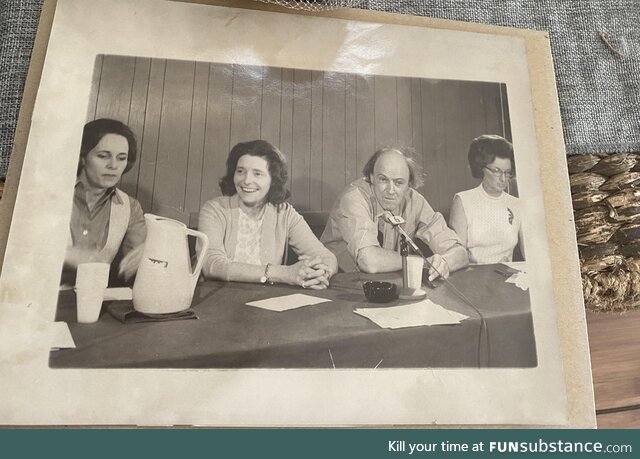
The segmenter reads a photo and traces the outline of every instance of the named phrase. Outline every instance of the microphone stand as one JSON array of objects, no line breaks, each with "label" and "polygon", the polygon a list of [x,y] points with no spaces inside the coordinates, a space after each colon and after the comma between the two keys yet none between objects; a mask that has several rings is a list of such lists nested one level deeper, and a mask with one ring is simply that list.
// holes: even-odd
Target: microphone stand
[{"label": "microphone stand", "polygon": [[[480,319],[480,332],[478,338],[478,364],[481,368],[480,354],[483,329],[485,331],[487,350],[487,357],[486,366],[489,366],[491,353],[487,325],[484,316],[478,309],[472,301],[439,272],[427,258],[422,251],[408,235],[400,225],[405,220],[401,217],[395,216],[389,212],[385,220],[392,225],[394,229],[401,237],[401,256],[402,254],[402,242],[409,245],[418,254],[422,257],[427,267],[434,270],[448,287],[460,298],[472,308],[478,315]],[[406,257],[402,256],[403,266],[403,282],[405,282],[406,270]],[[429,280],[427,274],[427,278],[422,280],[428,287],[433,289],[436,286]],[[407,256],[408,254],[408,246],[407,248]]]},{"label": "microphone stand", "polygon": [[407,267],[408,247],[405,235],[403,235],[401,235],[400,246],[400,252],[402,259],[402,270],[403,284],[403,288],[408,288],[408,265]]}]

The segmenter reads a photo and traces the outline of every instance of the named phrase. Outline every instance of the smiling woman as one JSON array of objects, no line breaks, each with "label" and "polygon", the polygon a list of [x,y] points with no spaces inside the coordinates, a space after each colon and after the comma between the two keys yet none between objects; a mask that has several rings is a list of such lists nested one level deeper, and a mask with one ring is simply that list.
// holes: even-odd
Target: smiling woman
[{"label": "smiling woman", "polygon": [[87,123],[84,128],[72,208],[69,239],[62,276],[62,285],[73,285],[75,281],[75,273],[79,264],[90,262],[112,263],[114,259],[119,258],[119,275],[127,282],[136,272],[146,234],[142,208],[138,202],[116,187],[123,174],[131,169],[136,160],[137,152],[135,137],[129,127],[118,121],[110,119],[99,119]]},{"label": "smiling woman", "polygon": [[[263,139],[240,143],[233,147],[226,161],[226,175],[219,181],[223,196],[206,202],[200,213],[199,230],[208,235],[210,244],[205,257],[202,271],[207,278],[235,281],[269,283],[278,282],[315,289],[328,288],[330,278],[337,270],[336,257],[320,243],[299,213],[285,200],[289,198],[289,193],[285,186],[287,179],[287,168],[285,158],[277,148]],[[299,255],[299,261],[287,267],[284,259],[289,246]]]}]

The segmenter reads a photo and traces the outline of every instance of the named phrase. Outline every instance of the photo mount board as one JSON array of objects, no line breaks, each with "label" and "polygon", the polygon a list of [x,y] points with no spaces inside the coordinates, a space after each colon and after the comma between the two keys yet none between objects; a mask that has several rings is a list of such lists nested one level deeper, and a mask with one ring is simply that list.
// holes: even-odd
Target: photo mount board
[{"label": "photo mount board", "polygon": [[[249,398],[254,405],[232,413],[233,403],[221,403],[205,391],[205,402],[192,393],[182,395],[180,388],[188,387],[202,389],[209,386],[207,379],[212,372],[201,374],[191,371],[164,371],[161,387],[142,397],[132,399],[130,394],[117,394],[116,402],[135,405],[135,410],[124,410],[121,416],[99,411],[101,400],[111,395],[108,387],[89,388],[66,408],[54,403],[35,406],[43,391],[28,384],[49,371],[46,367],[47,346],[41,344],[65,337],[64,330],[52,326],[51,304],[26,297],[49,298],[57,280],[50,279],[34,288],[32,274],[48,271],[28,268],[29,275],[21,268],[21,264],[43,262],[60,266],[64,246],[45,256],[36,254],[26,258],[12,258],[26,248],[20,240],[40,237],[42,228],[29,228],[27,214],[32,200],[41,199],[45,188],[34,186],[50,182],[54,198],[69,205],[60,207],[65,216],[55,223],[59,229],[65,227],[70,207],[70,187],[75,171],[70,157],[57,177],[38,168],[37,157],[28,150],[28,132],[43,133],[36,97],[41,76],[46,75],[45,54],[55,15],[81,14],[81,8],[69,9],[74,0],[60,0],[58,13],[55,1],[45,1],[21,111],[5,194],[1,202],[2,230],[5,235],[14,203],[16,224],[9,235],[0,293],[3,343],[9,351],[3,352],[1,378],[19,392],[7,391],[0,410],[0,424],[115,424],[170,425],[174,424],[233,425],[399,425],[466,424],[469,412],[442,417],[437,415],[438,407],[431,413],[400,412],[371,417],[366,413],[371,407],[353,407],[349,410],[329,410],[320,416],[309,413],[315,403],[324,405],[324,400],[312,401],[305,396],[304,389],[296,388],[295,395],[308,405],[290,407],[278,416],[271,413],[269,404]],[[201,2],[195,8],[217,5],[253,11],[277,12],[296,17],[322,17],[377,29],[392,26],[425,28],[516,38],[522,42],[527,67],[540,180],[544,204],[544,218],[556,315],[551,324],[556,326],[562,369],[562,389],[566,398],[566,411],[559,416],[540,414],[530,417],[523,406],[522,421],[516,421],[518,414],[505,416],[482,408],[470,417],[472,425],[542,425],[576,427],[595,427],[595,417],[584,311],[560,117],[547,33],[357,10],[340,10],[315,14],[296,12],[254,2]],[[148,382],[152,376],[148,371],[106,370],[115,386],[126,380]],[[81,385],[96,378],[102,370],[65,371],[63,375],[64,383]],[[239,383],[234,373],[218,372],[215,376],[220,392]],[[68,133],[79,145],[79,133],[86,108],[79,103],[75,108],[79,112]],[[171,408],[152,415],[141,415],[159,399],[174,393],[179,395],[168,399]],[[155,2],[165,11],[181,8],[180,2]],[[326,382],[338,389],[341,376],[330,373]],[[301,379],[308,382],[315,372],[300,372]],[[17,191],[18,177],[24,159],[21,180],[25,186]],[[250,371],[240,373],[244,384],[253,375]],[[143,9],[152,2],[139,2]],[[337,392],[332,395],[338,400],[342,394]],[[399,405],[390,400],[390,407]],[[237,395],[240,388],[230,392]]]}]

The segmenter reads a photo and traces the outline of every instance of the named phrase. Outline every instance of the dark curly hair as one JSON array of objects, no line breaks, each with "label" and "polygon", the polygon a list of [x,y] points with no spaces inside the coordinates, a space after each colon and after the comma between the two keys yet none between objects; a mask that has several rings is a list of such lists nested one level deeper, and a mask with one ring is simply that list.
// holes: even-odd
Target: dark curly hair
[{"label": "dark curly hair", "polygon": [[237,143],[231,150],[226,161],[226,175],[219,180],[219,186],[224,196],[232,196],[237,193],[234,181],[235,170],[240,157],[247,155],[261,157],[267,161],[271,182],[270,188],[265,198],[266,202],[276,205],[281,204],[290,197],[290,192],[284,187],[288,177],[286,158],[277,148],[267,141],[260,140]]},{"label": "dark curly hair", "polygon": [[513,149],[511,142],[498,135],[482,135],[472,140],[470,145],[468,155],[468,161],[473,177],[483,179],[483,169],[494,161],[496,157],[510,160],[513,174],[515,175],[515,165]]},{"label": "dark curly hair", "polygon": [[414,160],[415,153],[413,149],[406,147],[397,147],[385,146],[376,151],[369,159],[363,168],[362,173],[366,181],[370,183],[370,178],[374,170],[375,164],[381,155],[387,152],[395,151],[401,154],[404,158],[407,164],[409,171],[409,186],[412,188],[419,188],[424,184],[422,167]]},{"label": "dark curly hair", "polygon": [[123,173],[125,173],[133,167],[137,158],[137,147],[135,135],[127,125],[119,121],[112,119],[102,118],[86,123],[84,127],[81,144],[80,155],[77,171],[78,176],[83,168],[83,160],[92,149],[94,149],[103,137],[108,134],[115,134],[125,137],[128,143],[128,151],[127,164]]}]

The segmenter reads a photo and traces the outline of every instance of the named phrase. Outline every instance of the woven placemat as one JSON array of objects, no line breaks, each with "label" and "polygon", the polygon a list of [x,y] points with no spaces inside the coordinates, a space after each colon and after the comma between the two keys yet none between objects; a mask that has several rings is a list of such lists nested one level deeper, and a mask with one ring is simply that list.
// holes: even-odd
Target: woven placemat
[{"label": "woven placemat", "polygon": [[640,189],[636,188],[640,183],[640,157],[636,154],[617,154],[608,156],[586,155],[569,157],[568,163],[577,238],[580,256],[583,287],[586,308],[601,311],[624,311],[637,308],[640,304]]}]

